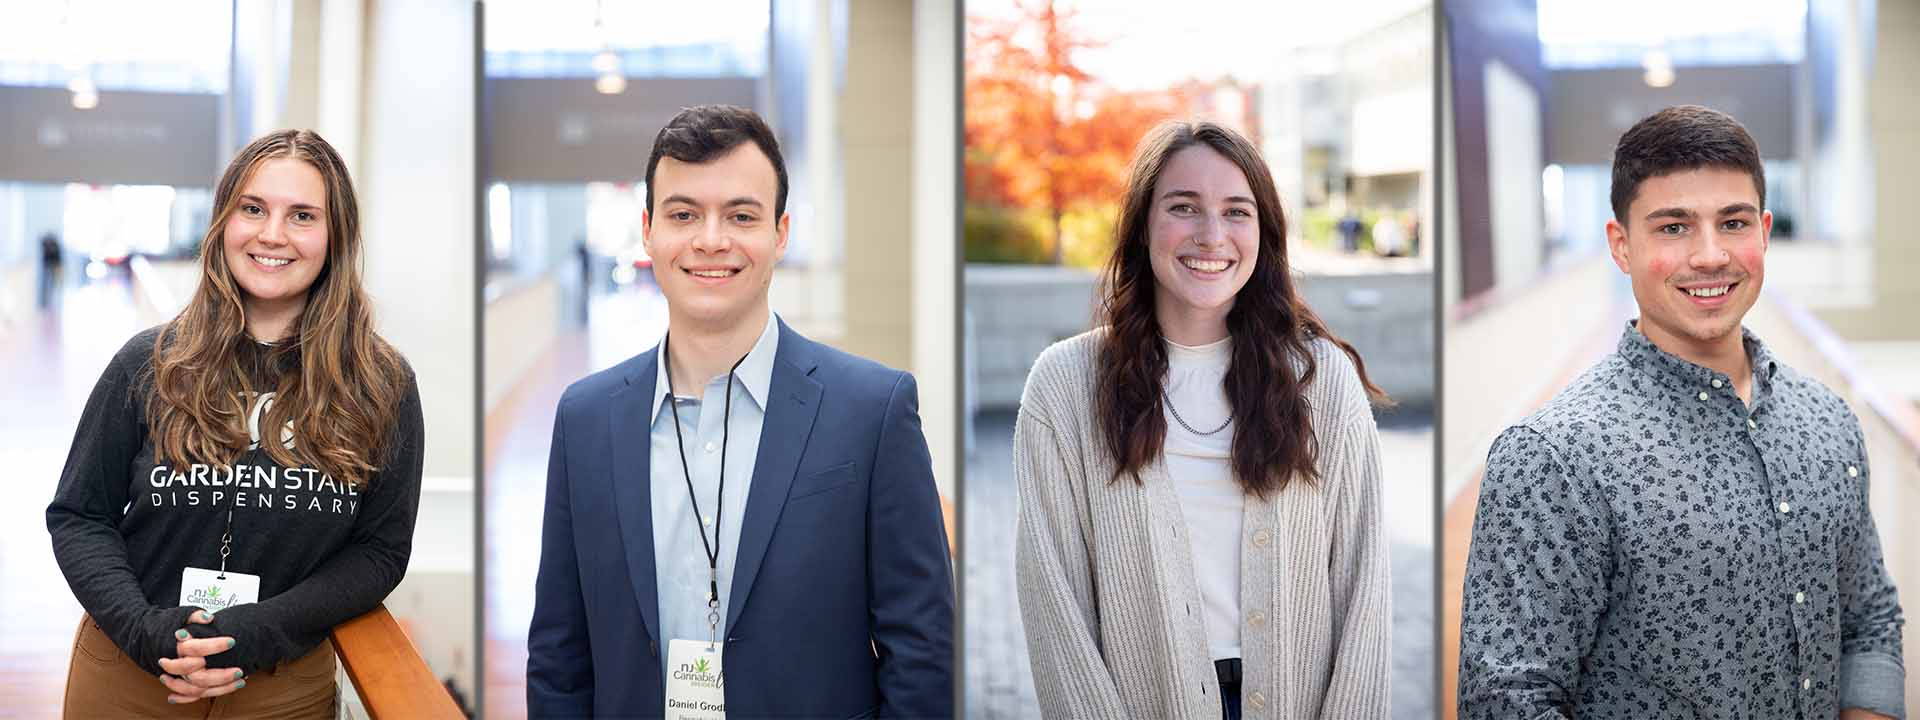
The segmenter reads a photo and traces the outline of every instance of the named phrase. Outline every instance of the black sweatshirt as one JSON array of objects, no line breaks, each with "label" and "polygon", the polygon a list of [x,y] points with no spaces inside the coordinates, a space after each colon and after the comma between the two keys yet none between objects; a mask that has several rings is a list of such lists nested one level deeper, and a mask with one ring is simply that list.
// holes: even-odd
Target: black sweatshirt
[{"label": "black sweatshirt", "polygon": [[[260,576],[259,602],[219,610],[211,626],[189,626],[194,636],[232,636],[236,647],[207,659],[210,667],[237,667],[249,673],[302,656],[319,645],[334,626],[375,608],[402,579],[409,559],[422,471],[423,423],[420,400],[411,369],[406,372],[407,389],[383,468],[365,488],[353,488],[310,467],[282,468],[263,450],[252,448],[231,465],[158,466],[145,406],[156,328],[137,334],[116,354],[95,387],[82,416],[47,517],[54,554],[74,594],[96,624],[140,667],[158,676],[160,658],[175,656],[175,632],[186,626],[194,607],[177,607],[184,567],[218,569],[228,507],[233,507],[233,542],[226,569]],[[249,400],[251,412],[259,412],[257,394]]]}]

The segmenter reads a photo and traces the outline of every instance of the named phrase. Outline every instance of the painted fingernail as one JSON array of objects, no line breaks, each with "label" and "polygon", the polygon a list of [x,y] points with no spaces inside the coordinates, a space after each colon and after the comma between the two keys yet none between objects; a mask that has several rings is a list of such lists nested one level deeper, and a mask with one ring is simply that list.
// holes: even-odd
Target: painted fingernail
[{"label": "painted fingernail", "polygon": [[233,638],[229,638],[228,646],[229,650],[235,646],[237,641]]},{"label": "painted fingernail", "polygon": [[241,678],[245,676],[244,670],[236,669],[235,676],[236,679]]},{"label": "painted fingernail", "polygon": [[247,685],[244,680],[242,680],[237,682],[236,689],[243,688]]},{"label": "painted fingernail", "polygon": [[184,629],[176,630],[175,636],[177,639],[183,641],[188,639],[189,633]]},{"label": "painted fingernail", "polygon": [[202,611],[197,614],[199,620],[206,622],[210,621],[210,614],[204,611]]},{"label": "painted fingernail", "polygon": [[176,704],[176,700],[172,697],[168,697],[167,699],[167,703],[172,704]]}]

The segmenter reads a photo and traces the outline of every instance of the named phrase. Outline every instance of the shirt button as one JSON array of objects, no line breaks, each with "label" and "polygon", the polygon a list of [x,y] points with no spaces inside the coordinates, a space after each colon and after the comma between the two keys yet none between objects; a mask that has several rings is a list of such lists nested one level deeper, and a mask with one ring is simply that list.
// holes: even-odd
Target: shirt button
[{"label": "shirt button", "polygon": [[1757,429],[1757,423],[1753,419],[1749,418],[1747,421],[1747,423],[1751,429]]},{"label": "shirt button", "polygon": [[1254,546],[1262,548],[1266,547],[1270,544],[1271,538],[1271,534],[1265,530],[1260,530],[1253,534],[1253,542]]},{"label": "shirt button", "polygon": [[1699,393],[1698,398],[1703,401],[1708,400],[1709,396],[1707,392],[1703,391]]},{"label": "shirt button", "polygon": [[716,444],[712,442],[706,443],[704,448],[706,452],[711,453],[715,452],[717,448]]},{"label": "shirt button", "polygon": [[1803,690],[1808,690],[1811,686],[1811,682],[1810,678],[1803,678],[1802,682],[1802,686]]},{"label": "shirt button", "polygon": [[710,527],[714,524],[714,520],[712,516],[705,517],[705,524]]},{"label": "shirt button", "polygon": [[1716,378],[1711,383],[1714,388],[1719,388],[1723,387],[1723,381]]},{"label": "shirt button", "polygon": [[1794,602],[1797,604],[1805,604],[1805,592],[1796,592],[1794,596]]},{"label": "shirt button", "polygon": [[1850,478],[1857,478],[1859,473],[1857,466],[1853,466],[1849,465],[1847,469],[1847,473]]},{"label": "shirt button", "polygon": [[1256,710],[1264,708],[1265,699],[1262,693],[1257,691],[1248,695],[1246,699],[1248,706]]},{"label": "shirt button", "polygon": [[1255,611],[1248,616],[1248,623],[1255,627],[1259,627],[1263,625],[1265,620],[1265,616],[1263,612],[1259,611]]},{"label": "shirt button", "polygon": [[1778,506],[1778,511],[1781,513],[1789,513],[1791,509],[1790,503],[1785,502],[1781,502]]}]

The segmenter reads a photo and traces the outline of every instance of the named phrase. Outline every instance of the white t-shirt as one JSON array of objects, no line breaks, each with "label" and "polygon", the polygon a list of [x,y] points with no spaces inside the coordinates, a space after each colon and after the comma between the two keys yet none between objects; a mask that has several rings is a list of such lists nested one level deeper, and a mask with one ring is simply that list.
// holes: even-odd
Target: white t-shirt
[{"label": "white t-shirt", "polygon": [[1185,521],[1203,608],[1203,618],[1211,659],[1241,658],[1240,613],[1240,575],[1243,492],[1232,474],[1229,460],[1235,427],[1221,427],[1232,415],[1223,384],[1230,360],[1231,337],[1203,346],[1193,347],[1167,342],[1169,357],[1167,397],[1185,423],[1200,432],[1219,431],[1203,435],[1185,429],[1170,410],[1166,415],[1168,430],[1164,447],[1166,468],[1177,495]]}]

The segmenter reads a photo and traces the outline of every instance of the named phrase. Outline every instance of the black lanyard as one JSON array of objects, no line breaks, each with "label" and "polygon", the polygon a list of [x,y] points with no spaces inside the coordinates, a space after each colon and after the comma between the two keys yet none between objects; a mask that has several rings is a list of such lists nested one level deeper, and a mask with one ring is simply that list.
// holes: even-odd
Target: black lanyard
[{"label": "black lanyard", "polygon": [[695,527],[700,536],[709,564],[709,593],[707,601],[709,609],[710,638],[709,649],[715,644],[719,619],[719,599],[717,585],[717,561],[719,553],[723,511],[723,500],[728,437],[730,432],[731,389],[735,372],[748,356],[744,354],[728,371],[725,398],[723,402],[723,436],[720,452],[720,472],[716,495],[714,523],[715,530],[711,544],[703,528],[697,495],[691,480],[690,466],[687,461],[681,427],[672,386],[673,382],[668,344],[670,337],[662,339],[661,358],[668,385],[666,400],[674,417],[675,436],[687,489],[695,518]]}]

